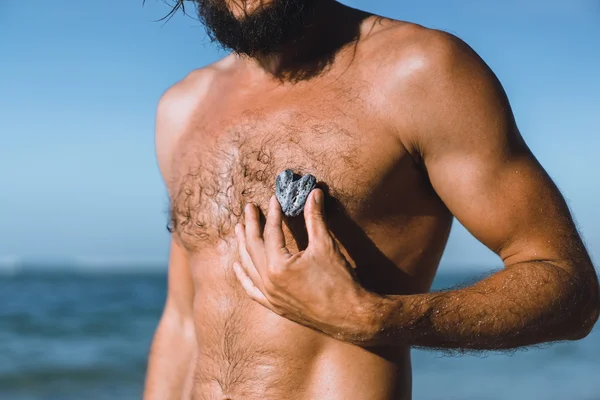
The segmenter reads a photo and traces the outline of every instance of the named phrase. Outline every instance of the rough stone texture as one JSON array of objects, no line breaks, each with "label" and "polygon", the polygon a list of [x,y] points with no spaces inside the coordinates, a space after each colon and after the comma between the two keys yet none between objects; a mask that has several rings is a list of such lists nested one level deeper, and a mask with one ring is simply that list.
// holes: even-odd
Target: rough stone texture
[{"label": "rough stone texture", "polygon": [[316,187],[316,178],[312,175],[308,174],[301,177],[293,172],[292,170],[286,169],[277,176],[276,181],[276,196],[282,208],[283,213],[289,217],[297,216],[303,211],[308,195]]}]

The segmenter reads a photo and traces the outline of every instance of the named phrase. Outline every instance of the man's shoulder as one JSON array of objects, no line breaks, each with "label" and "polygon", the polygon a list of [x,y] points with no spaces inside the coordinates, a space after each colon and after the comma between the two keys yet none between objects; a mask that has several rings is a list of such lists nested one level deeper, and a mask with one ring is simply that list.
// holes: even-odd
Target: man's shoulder
[{"label": "man's shoulder", "polygon": [[372,37],[366,37],[370,42],[367,50],[372,53],[374,59],[388,67],[390,73],[407,81],[413,81],[418,82],[436,77],[440,78],[447,77],[457,65],[476,68],[481,64],[481,60],[470,46],[460,38],[451,33],[413,23],[377,17],[373,24],[380,27],[374,30]]},{"label": "man's shoulder", "polygon": [[161,97],[158,106],[158,113],[171,115],[173,113],[177,113],[179,117],[186,113],[191,113],[207,96],[214,81],[228,70],[232,61],[231,57],[227,56],[219,61],[198,69],[192,71],[165,91]]},{"label": "man's shoulder", "polygon": [[413,100],[431,102],[434,98],[447,97],[455,98],[456,94],[483,94],[487,93],[500,94],[501,86],[492,70],[472,47],[460,38],[450,33],[413,24],[397,21],[393,21],[385,32],[380,32],[381,36],[378,52],[386,57],[387,78],[391,84],[387,86],[403,95],[407,94],[404,90],[409,91]]},{"label": "man's shoulder", "polygon": [[226,73],[232,61],[230,56],[202,68],[192,71],[184,78],[167,89],[159,100],[156,115],[156,127],[155,132],[156,148],[159,164],[165,180],[170,174],[171,161],[173,150],[202,105],[208,98],[215,80]]},{"label": "man's shoulder", "polygon": [[166,90],[161,97],[158,103],[157,112],[157,134],[160,135],[167,133],[170,135],[177,135],[182,132],[196,113],[208,99],[212,88],[217,79],[225,77],[228,71],[232,69],[235,62],[233,56],[228,56],[218,61],[201,68],[194,70],[181,80],[176,83]]},{"label": "man's shoulder", "polygon": [[373,23],[376,27],[365,37],[363,53],[367,71],[377,70],[376,74],[369,74],[374,83],[382,92],[380,97],[396,104],[403,104],[412,109],[421,108],[423,102],[430,104],[433,96],[451,96],[466,86],[476,86],[489,83],[494,79],[490,69],[474,50],[464,41],[450,33],[407,22],[383,19]]},{"label": "man's shoulder", "polygon": [[500,84],[492,71],[473,49],[461,39],[450,33],[413,24],[397,21],[385,21],[386,28],[377,32],[372,49],[373,57],[377,62],[379,87],[383,94],[380,98],[386,103],[382,108],[390,111],[387,119],[392,123],[396,131],[402,132],[401,140],[409,151],[415,155],[424,142],[437,139],[441,132],[435,129],[428,129],[441,121],[457,117],[466,117],[467,110],[477,107],[481,110],[502,101],[503,92]]}]

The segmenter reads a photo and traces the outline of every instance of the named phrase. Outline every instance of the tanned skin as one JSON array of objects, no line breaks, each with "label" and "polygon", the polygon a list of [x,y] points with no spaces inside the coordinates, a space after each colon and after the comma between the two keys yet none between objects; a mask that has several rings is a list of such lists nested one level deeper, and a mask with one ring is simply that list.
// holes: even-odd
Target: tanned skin
[{"label": "tanned skin", "polygon": [[[173,222],[168,299],[151,351],[144,399],[385,399],[411,399],[410,346],[456,349],[507,349],[544,342],[581,339],[591,331],[599,312],[598,279],[563,197],[527,147],[516,126],[506,95],[493,73],[467,45],[452,35],[408,23],[367,15],[360,18],[358,39],[339,48],[327,66],[309,78],[291,79],[282,66],[301,64],[302,51],[286,56],[254,59],[233,55],[193,73],[166,92],[159,104],[156,135],[158,160],[171,198]],[[453,216],[502,259],[506,268],[469,287],[432,294],[429,290],[448,237]],[[316,176],[318,182],[301,217],[285,218],[273,194],[276,174],[287,168]],[[339,7],[350,18],[361,13],[338,4],[337,14],[323,14],[330,27],[344,24]],[[327,40],[316,35],[307,35],[307,41]]]}]

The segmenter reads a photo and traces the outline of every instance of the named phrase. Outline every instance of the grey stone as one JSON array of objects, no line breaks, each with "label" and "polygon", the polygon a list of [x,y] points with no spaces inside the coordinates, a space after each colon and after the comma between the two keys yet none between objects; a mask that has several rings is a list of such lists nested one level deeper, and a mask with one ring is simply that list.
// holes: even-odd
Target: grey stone
[{"label": "grey stone", "polygon": [[316,179],[313,175],[309,174],[302,176],[295,174],[291,169],[286,169],[279,174],[276,179],[276,196],[282,208],[283,213],[289,217],[297,216],[303,211],[308,195],[316,186]]}]

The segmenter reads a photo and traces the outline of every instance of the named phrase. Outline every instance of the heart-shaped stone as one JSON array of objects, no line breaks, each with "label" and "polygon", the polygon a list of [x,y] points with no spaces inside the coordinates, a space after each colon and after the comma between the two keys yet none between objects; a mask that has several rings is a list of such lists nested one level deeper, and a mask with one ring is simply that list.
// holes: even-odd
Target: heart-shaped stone
[{"label": "heart-shaped stone", "polygon": [[289,217],[297,216],[303,211],[308,195],[316,187],[316,179],[313,175],[309,174],[302,176],[295,174],[291,169],[286,169],[277,176],[276,181],[276,196],[282,208],[283,213]]}]

